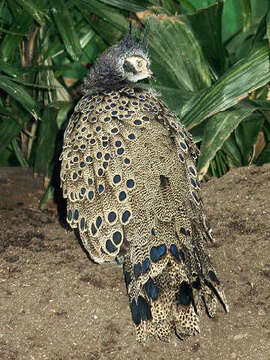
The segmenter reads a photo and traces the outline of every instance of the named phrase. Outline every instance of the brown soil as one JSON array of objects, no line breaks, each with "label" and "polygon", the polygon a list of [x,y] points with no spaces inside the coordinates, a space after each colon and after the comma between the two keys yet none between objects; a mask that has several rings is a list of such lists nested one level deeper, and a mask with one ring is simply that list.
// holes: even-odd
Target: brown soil
[{"label": "brown soil", "polygon": [[191,360],[238,360],[270,360],[269,300],[270,258],[269,242],[270,226],[270,165],[265,166],[235,169],[220,179],[210,181],[203,188],[205,203],[217,242],[209,250],[220,277],[223,281],[230,307],[230,313],[225,315],[220,307],[214,321],[203,315],[201,323],[201,334],[184,342],[174,339],[170,344],[151,341],[144,345],[136,343],[121,268],[111,265],[97,265],[91,262],[72,233],[59,224],[56,206],[41,212],[38,208],[38,200],[42,193],[41,179],[33,179],[29,170],[10,168],[0,168],[0,224],[1,228],[0,241],[0,360],[34,359],[67,360],[71,359],[82,360],[145,360],[168,360],[172,359]]}]

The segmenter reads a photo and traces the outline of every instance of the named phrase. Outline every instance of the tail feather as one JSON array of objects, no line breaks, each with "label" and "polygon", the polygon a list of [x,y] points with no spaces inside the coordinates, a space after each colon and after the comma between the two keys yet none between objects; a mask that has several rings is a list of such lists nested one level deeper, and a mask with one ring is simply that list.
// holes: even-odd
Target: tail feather
[{"label": "tail feather", "polygon": [[215,274],[212,266],[205,277],[202,271],[196,274],[189,272],[188,266],[179,256],[178,261],[175,256],[170,250],[166,250],[163,260],[165,265],[160,273],[155,276],[150,270],[147,276],[135,276],[130,258],[126,256],[124,264],[124,271],[127,290],[129,296],[132,319],[136,328],[137,340],[141,342],[145,342],[149,335],[166,342],[170,341],[171,336],[174,332],[180,339],[184,339],[189,336],[200,333],[199,320],[204,306],[208,315],[211,317],[215,316],[217,300],[219,300],[227,312],[228,310],[227,302],[220,283]]}]

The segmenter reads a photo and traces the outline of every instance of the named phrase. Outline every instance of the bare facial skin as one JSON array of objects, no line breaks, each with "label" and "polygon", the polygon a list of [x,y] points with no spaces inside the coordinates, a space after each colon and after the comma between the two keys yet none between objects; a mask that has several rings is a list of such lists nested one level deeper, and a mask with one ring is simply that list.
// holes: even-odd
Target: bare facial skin
[{"label": "bare facial skin", "polygon": [[126,59],[124,63],[124,67],[127,77],[128,80],[132,82],[136,82],[143,79],[150,77],[153,73],[152,72],[149,68],[149,62],[145,59],[139,56],[133,56],[126,58]]}]

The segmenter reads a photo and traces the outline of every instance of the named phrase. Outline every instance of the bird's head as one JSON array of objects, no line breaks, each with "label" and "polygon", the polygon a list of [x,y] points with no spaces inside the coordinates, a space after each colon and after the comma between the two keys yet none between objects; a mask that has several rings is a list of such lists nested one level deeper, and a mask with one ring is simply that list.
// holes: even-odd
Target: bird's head
[{"label": "bird's head", "polygon": [[94,89],[108,89],[123,85],[130,83],[135,83],[138,81],[151,77],[152,73],[150,69],[150,61],[148,57],[145,37],[142,41],[138,41],[130,35],[125,36],[123,40],[109,48],[97,59],[85,81],[84,88],[85,92],[93,92]]}]

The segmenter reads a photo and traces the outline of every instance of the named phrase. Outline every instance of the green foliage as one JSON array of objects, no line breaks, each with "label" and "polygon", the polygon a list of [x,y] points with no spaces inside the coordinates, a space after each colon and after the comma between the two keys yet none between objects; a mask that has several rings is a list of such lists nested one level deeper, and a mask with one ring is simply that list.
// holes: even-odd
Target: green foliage
[{"label": "green foliage", "polygon": [[[155,80],[152,85],[192,133],[201,150],[198,166],[201,178],[207,174],[221,176],[232,167],[247,165],[254,162],[260,165],[270,161],[270,93],[269,89],[270,71],[269,52],[270,30],[270,9],[268,0],[217,0],[49,0],[7,0],[1,2],[0,7],[0,165],[15,165],[32,167],[36,173],[42,174],[48,183],[51,179],[61,148],[62,134],[73,106],[78,99],[81,81],[96,58],[106,47],[120,39],[128,31],[130,19],[140,27],[149,24],[149,48]],[[44,196],[45,200],[54,192],[50,189]]]}]

